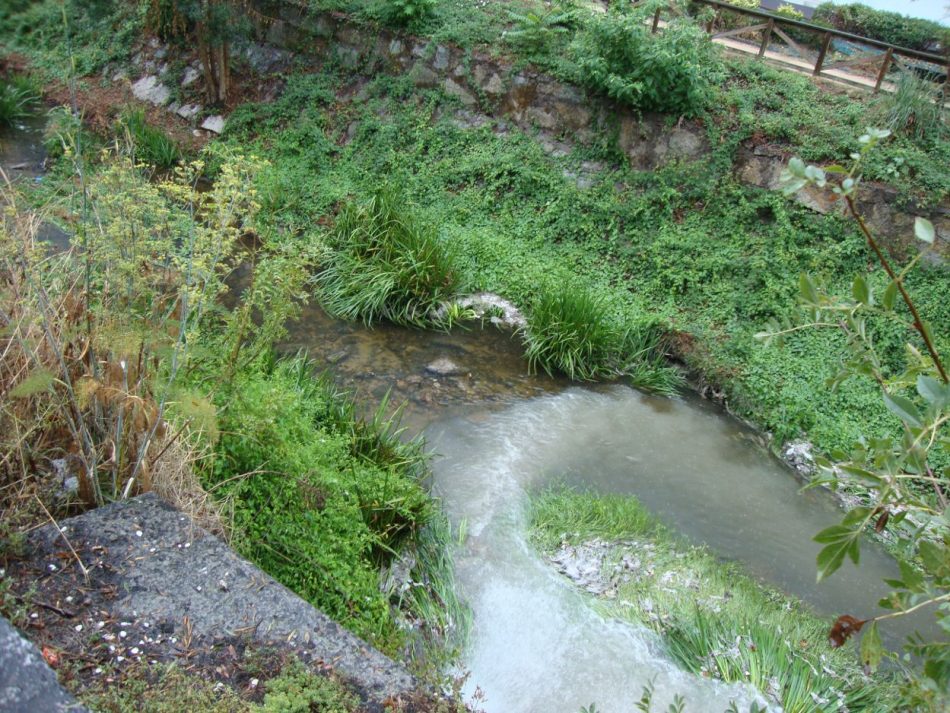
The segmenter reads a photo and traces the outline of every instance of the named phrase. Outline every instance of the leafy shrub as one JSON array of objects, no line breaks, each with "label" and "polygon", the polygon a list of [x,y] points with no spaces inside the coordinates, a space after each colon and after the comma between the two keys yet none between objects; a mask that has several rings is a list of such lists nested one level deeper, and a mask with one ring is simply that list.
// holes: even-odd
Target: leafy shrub
[{"label": "leafy shrub", "polygon": [[575,46],[580,80],[590,87],[637,109],[672,113],[690,116],[699,113],[711,99],[713,81],[719,73],[721,65],[714,45],[703,30],[686,18],[676,18],[661,32],[651,34],[650,26],[646,22],[650,7],[626,12],[612,11],[605,16],[593,19]]},{"label": "leafy shrub", "polygon": [[938,43],[945,49],[950,43],[950,30],[936,22],[906,16],[900,13],[877,10],[862,4],[839,5],[827,2],[818,6],[811,20],[819,24],[825,24],[836,29],[903,47],[925,51],[933,51]]},{"label": "leafy shrub", "polygon": [[345,319],[361,319],[368,324],[381,320],[387,320],[398,324],[419,326],[427,323],[434,308],[455,294],[458,284],[458,273],[454,254],[439,239],[432,226],[422,221],[409,207],[405,198],[388,186],[364,204],[349,202],[341,211],[329,240],[331,253],[317,280],[317,292],[323,306],[334,316]]},{"label": "leafy shrub", "polygon": [[176,164],[181,158],[181,153],[176,143],[166,134],[162,130],[147,123],[143,109],[125,111],[117,122],[117,129],[122,132],[129,150],[135,160],[162,168],[169,168]]},{"label": "leafy shrub", "polygon": [[39,94],[32,82],[26,77],[15,76],[7,78],[0,78],[0,126],[9,125],[20,119],[25,118],[29,113],[31,108],[39,98]]},{"label": "leafy shrub", "polygon": [[792,5],[788,3],[784,3],[775,10],[775,14],[786,18],[800,21],[804,19],[804,14],[798,10]]},{"label": "leafy shrub", "polygon": [[347,713],[361,709],[359,697],[349,690],[337,679],[316,674],[308,670],[297,660],[285,667],[279,676],[265,682],[265,694],[260,713],[309,713],[314,710],[323,713]]},{"label": "leafy shrub", "polygon": [[549,373],[560,372],[573,379],[587,380],[627,374],[633,376],[636,385],[668,393],[676,390],[677,382],[675,375],[663,365],[660,351],[661,331],[655,323],[619,327],[606,313],[604,302],[588,290],[569,286],[543,291],[528,314],[528,325],[525,332],[526,356],[531,369],[541,368]]},{"label": "leafy shrub", "polygon": [[100,71],[109,62],[128,59],[130,49],[142,36],[146,6],[145,2],[120,2],[116,0],[39,0],[29,3],[17,3],[12,10],[0,15],[0,32],[4,37],[7,49],[22,52],[30,58],[33,69],[62,80],[71,75],[84,76]]},{"label": "leafy shrub", "polygon": [[514,28],[505,32],[504,37],[513,44],[535,52],[542,51],[548,47],[554,38],[568,34],[574,23],[577,13],[575,9],[559,4],[550,4],[537,9],[527,8],[521,11],[508,11],[509,18],[514,22]]},{"label": "leafy shrub", "polygon": [[401,27],[410,27],[431,16],[437,4],[437,0],[381,0],[370,12],[386,23]]}]

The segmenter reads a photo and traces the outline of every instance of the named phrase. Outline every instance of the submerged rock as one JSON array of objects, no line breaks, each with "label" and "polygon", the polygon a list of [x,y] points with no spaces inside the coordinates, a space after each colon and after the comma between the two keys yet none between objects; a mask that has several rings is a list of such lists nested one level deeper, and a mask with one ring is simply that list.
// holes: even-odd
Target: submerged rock
[{"label": "submerged rock", "polygon": [[452,376],[461,374],[464,370],[457,364],[447,357],[440,357],[426,365],[425,370],[430,373],[439,376]]},{"label": "submerged rock", "polygon": [[809,441],[794,441],[786,444],[782,451],[783,459],[802,476],[809,477],[814,474],[816,468],[812,452],[813,446]]},{"label": "submerged rock", "polygon": [[[460,298],[454,304],[463,309],[472,311],[474,319],[488,319],[493,326],[506,329],[520,329],[526,327],[527,321],[520,309],[512,302],[494,293],[482,292]],[[431,318],[438,322],[447,318],[451,304],[444,303],[431,313]]]}]

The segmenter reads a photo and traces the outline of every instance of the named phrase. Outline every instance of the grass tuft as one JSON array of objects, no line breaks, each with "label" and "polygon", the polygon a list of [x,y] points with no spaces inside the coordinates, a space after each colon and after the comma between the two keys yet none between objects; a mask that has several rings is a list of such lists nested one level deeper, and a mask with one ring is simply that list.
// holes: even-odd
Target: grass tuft
[{"label": "grass tuft", "polygon": [[432,321],[432,311],[456,293],[459,285],[459,275],[454,254],[438,237],[434,228],[412,211],[405,197],[390,186],[379,191],[366,203],[349,202],[340,213],[329,241],[331,253],[317,279],[317,294],[325,309],[335,317],[351,320],[359,319],[369,324],[383,320],[407,326],[424,326]]},{"label": "grass tuft", "polygon": [[33,106],[38,100],[40,95],[30,78],[15,75],[7,78],[0,78],[0,126],[7,126],[28,116]]},{"label": "grass tuft", "polygon": [[172,168],[181,158],[181,152],[177,144],[160,129],[148,124],[143,110],[130,110],[123,113],[117,123],[117,129],[123,137],[129,152],[137,161],[152,165],[161,169]]},{"label": "grass tuft", "polygon": [[627,375],[635,386],[663,393],[674,393],[680,384],[679,375],[664,363],[662,351],[662,330],[654,320],[618,327],[607,314],[604,301],[589,290],[570,286],[544,289],[528,314],[528,325],[524,335],[527,359],[532,370],[540,368],[550,374],[559,371],[572,379],[589,380]]}]

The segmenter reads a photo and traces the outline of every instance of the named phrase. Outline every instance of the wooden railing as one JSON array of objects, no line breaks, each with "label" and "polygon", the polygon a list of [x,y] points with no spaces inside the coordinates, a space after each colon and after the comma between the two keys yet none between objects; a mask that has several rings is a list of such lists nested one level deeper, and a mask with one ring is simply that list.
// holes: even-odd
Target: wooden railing
[{"label": "wooden railing", "polygon": [[[928,63],[941,68],[944,74],[942,81],[946,82],[950,76],[950,55],[940,55],[894,45],[888,43],[782,16],[759,9],[747,9],[719,0],[692,0],[716,9],[716,17],[707,24],[707,31],[715,38],[724,37],[753,32],[762,32],[758,56],[764,55],[774,35],[778,36],[804,59],[805,51],[781,28],[795,28],[821,37],[818,52],[812,72],[816,76],[824,70],[865,62],[870,58],[866,55],[830,64],[824,64],[833,38],[838,38],[884,51],[873,91],[878,92],[892,63],[904,64],[898,58],[907,58]],[[714,33],[715,20],[724,12],[747,16],[763,21],[740,28]],[[653,21],[653,32],[657,31],[660,19],[660,10],[656,10]]]}]

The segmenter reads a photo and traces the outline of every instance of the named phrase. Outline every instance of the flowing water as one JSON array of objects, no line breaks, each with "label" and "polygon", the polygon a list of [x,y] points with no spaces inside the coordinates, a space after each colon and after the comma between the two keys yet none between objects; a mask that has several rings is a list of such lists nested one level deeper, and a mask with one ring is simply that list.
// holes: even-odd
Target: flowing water
[{"label": "flowing water", "polygon": [[[372,404],[392,388],[394,400],[407,400],[406,420],[411,430],[423,430],[434,453],[434,488],[454,525],[467,533],[456,554],[459,588],[473,611],[474,626],[463,668],[470,672],[465,692],[483,694],[486,711],[576,711],[594,701],[600,711],[630,711],[644,684],[656,679],[656,710],[664,710],[674,693],[683,694],[691,711],[723,711],[731,699],[748,701],[747,693],[683,674],[668,662],[653,635],[645,629],[600,619],[578,591],[532,551],[525,538],[525,509],[529,494],[551,484],[566,484],[600,492],[632,494],[668,525],[725,558],[740,561],[754,576],[810,603],[820,614],[868,614],[887,590],[881,579],[896,575],[895,563],[875,545],[865,545],[860,569],[847,564],[834,577],[816,585],[814,533],[840,519],[840,512],[826,492],[801,492],[799,478],[763,448],[760,437],[713,405],[691,395],[671,399],[649,396],[620,384],[579,387],[562,380],[528,375],[518,341],[493,329],[444,334],[336,323],[312,307],[293,330],[291,348],[304,348],[331,361],[336,378]],[[460,369],[455,376],[436,376],[425,367],[442,356],[452,359]],[[920,620],[889,628],[891,644],[899,642]]]},{"label": "flowing water", "polygon": [[[460,592],[473,609],[473,633],[462,667],[470,672],[465,692],[480,695],[484,710],[505,712],[562,711],[573,713],[594,701],[601,712],[630,711],[646,682],[656,681],[656,710],[664,710],[676,693],[686,697],[689,711],[723,711],[731,699],[747,710],[750,692],[681,673],[664,655],[656,637],[646,629],[600,618],[580,593],[534,553],[525,541],[525,508],[529,494],[550,484],[565,483],[605,493],[631,493],[666,523],[724,558],[739,560],[755,576],[809,602],[822,614],[867,614],[886,589],[880,580],[895,573],[894,563],[875,546],[865,546],[860,570],[847,565],[828,581],[816,586],[814,534],[841,515],[825,492],[799,493],[800,480],[762,448],[758,437],[713,406],[689,395],[676,399],[654,398],[618,384],[579,388],[563,380],[528,374],[519,341],[497,330],[457,330],[450,335],[384,326],[374,329],[332,321],[316,307],[308,307],[293,328],[285,350],[305,349],[369,406],[391,391],[394,402],[406,401],[404,423],[414,432],[424,431],[434,452],[434,486],[455,526],[468,532],[456,554]],[[21,180],[42,180],[39,123],[26,124],[0,144],[0,166]],[[443,356],[458,365],[453,374],[437,374],[426,367]],[[906,624],[891,630],[892,642],[908,633]]]}]

